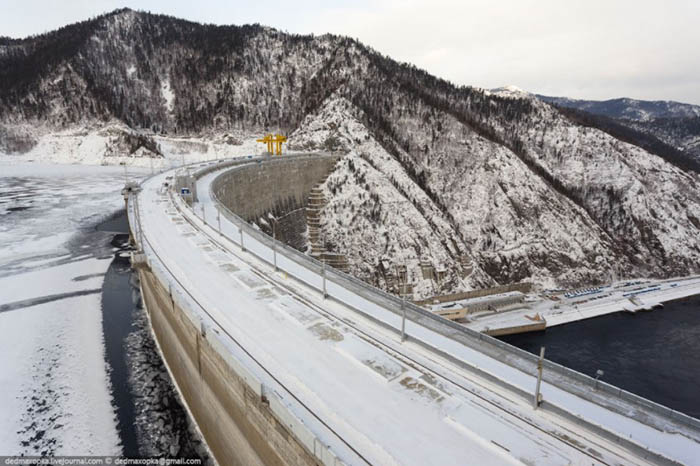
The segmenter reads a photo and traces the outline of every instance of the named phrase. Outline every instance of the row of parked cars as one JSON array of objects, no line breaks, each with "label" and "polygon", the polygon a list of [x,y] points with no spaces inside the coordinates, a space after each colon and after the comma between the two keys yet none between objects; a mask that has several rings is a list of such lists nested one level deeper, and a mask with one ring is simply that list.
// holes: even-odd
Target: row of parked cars
[{"label": "row of parked cars", "polygon": [[572,292],[566,293],[564,295],[565,298],[575,298],[579,297],[598,293],[602,291],[604,287],[596,287],[594,288],[586,288],[581,290],[577,290]]}]

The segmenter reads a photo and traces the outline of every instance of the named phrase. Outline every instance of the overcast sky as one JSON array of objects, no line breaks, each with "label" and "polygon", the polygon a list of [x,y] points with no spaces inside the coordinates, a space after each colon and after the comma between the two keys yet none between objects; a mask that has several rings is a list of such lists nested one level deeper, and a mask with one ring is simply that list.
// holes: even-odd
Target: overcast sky
[{"label": "overcast sky", "polygon": [[604,99],[624,96],[641,99],[674,100],[700,104],[700,0],[469,0],[455,1],[439,0],[407,1],[389,0],[327,1],[313,0],[236,2],[223,0],[147,0],[143,1],[81,0],[0,0],[0,35],[20,37],[43,32],[124,6],[136,9],[168,14],[201,22],[224,24],[260,23],[291,32],[321,34],[327,32],[351,36],[398,60],[409,62],[456,83],[491,88],[512,84],[532,92],[581,98]]}]

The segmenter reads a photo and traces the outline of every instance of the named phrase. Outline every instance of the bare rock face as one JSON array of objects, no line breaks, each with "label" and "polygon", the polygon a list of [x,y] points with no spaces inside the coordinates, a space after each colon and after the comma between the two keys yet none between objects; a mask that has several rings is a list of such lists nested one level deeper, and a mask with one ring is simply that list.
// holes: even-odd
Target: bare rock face
[{"label": "bare rock face", "polygon": [[99,135],[106,137],[105,148],[105,157],[116,156],[147,157],[155,158],[163,157],[159,144],[150,136],[122,128],[109,127],[104,130],[100,131]]},{"label": "bare rock face", "polygon": [[13,154],[22,154],[27,152],[36,146],[37,142],[31,130],[25,126],[21,125],[17,126],[9,126],[0,125],[0,153]]}]

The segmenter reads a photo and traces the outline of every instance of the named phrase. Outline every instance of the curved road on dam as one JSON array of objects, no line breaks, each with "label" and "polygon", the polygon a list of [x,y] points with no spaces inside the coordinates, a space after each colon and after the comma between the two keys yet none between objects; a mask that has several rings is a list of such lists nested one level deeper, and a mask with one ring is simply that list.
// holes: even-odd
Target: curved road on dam
[{"label": "curved road on dam", "polygon": [[533,393],[536,382],[534,365],[526,372],[515,363],[519,355],[503,353],[499,359],[464,344],[446,332],[410,319],[406,323],[407,341],[400,341],[401,316],[329,280],[325,285],[331,298],[324,299],[322,277],[286,256],[281,249],[276,255],[279,271],[272,266],[273,249],[243,232],[243,240],[235,218],[221,212],[222,208],[209,191],[213,180],[230,167],[203,175],[197,182],[198,201],[191,210],[167,185],[175,171],[155,175],[143,183],[136,202],[130,201],[129,213],[132,224],[138,224],[136,237],[151,267],[162,269],[174,294],[178,292],[205,324],[228,336],[231,356],[262,383],[264,391],[273,395],[342,461],[348,464],[514,464],[648,464],[660,462],[691,464],[700,456],[698,429],[653,411],[646,412],[621,399],[573,391],[571,381],[562,376],[561,383],[543,382],[542,391],[548,409],[535,409],[523,393]]}]

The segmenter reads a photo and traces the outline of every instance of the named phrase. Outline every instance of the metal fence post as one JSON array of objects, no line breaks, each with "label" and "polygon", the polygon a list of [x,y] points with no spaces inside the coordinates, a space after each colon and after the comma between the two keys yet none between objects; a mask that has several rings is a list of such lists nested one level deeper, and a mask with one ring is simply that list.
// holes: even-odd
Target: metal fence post
[{"label": "metal fence post", "polygon": [[325,261],[322,261],[322,268],[323,288],[323,298],[325,299],[328,295],[327,296],[326,279],[326,265]]},{"label": "metal fence post", "polygon": [[240,242],[241,250],[245,252],[246,251],[243,240],[243,232],[241,227],[239,225]]},{"label": "metal fence post", "polygon": [[537,409],[541,402],[542,401],[540,391],[542,376],[544,355],[545,351],[545,347],[541,347],[540,354],[538,361],[537,368],[538,373],[537,378],[536,388],[533,403],[533,408]]},{"label": "metal fence post", "polygon": [[405,331],[406,313],[405,300],[402,299],[401,302],[402,319],[401,334],[401,342],[405,341],[406,336],[405,335]]},{"label": "metal fence post", "polygon": [[276,241],[273,237],[273,245],[272,243],[273,251],[273,257],[274,271],[276,272],[278,271],[277,258]]}]

